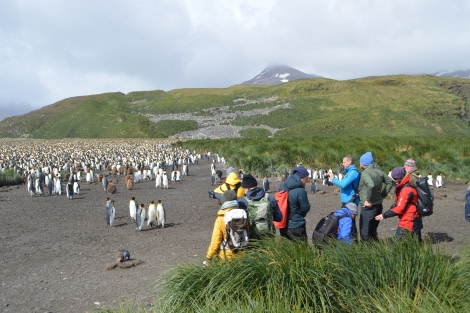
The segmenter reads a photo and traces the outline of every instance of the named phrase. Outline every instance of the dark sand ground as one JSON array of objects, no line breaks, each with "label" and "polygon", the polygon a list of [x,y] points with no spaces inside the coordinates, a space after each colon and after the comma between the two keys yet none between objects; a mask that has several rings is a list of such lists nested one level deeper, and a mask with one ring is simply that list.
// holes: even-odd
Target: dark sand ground
[{"label": "dark sand ground", "polygon": [[[64,196],[29,196],[25,185],[0,188],[1,290],[0,312],[92,312],[99,308],[115,308],[124,301],[149,305],[154,299],[157,291],[153,287],[155,280],[175,265],[188,262],[201,264],[208,246],[218,206],[214,199],[210,199],[207,192],[216,188],[211,185],[209,163],[203,161],[198,165],[190,165],[189,176],[182,176],[182,182],[171,184],[168,190],[156,190],[154,181],[138,182],[133,190],[126,189],[123,176],[109,177],[117,186],[117,193],[113,195],[107,194],[99,183],[81,183],[81,194],[69,200]],[[466,185],[449,183],[445,188],[435,189],[435,214],[424,219],[424,234],[433,238],[436,246],[441,246],[448,254],[457,254],[463,249],[470,238],[470,224],[464,220]],[[140,232],[135,232],[135,224],[130,220],[128,205],[132,196],[147,205],[152,200],[162,199],[167,211],[167,224],[165,228],[145,228]],[[320,218],[338,207],[339,201],[338,188],[319,186],[321,191],[316,194],[308,193],[312,209],[307,216],[307,229],[310,236],[316,223]],[[120,268],[106,269],[116,261],[117,249],[128,249],[134,262],[141,261],[144,263],[126,269]],[[105,220],[105,205],[108,195],[114,200],[117,212],[115,221],[112,227],[107,226]],[[382,238],[393,236],[397,223],[396,217],[380,222],[379,231]],[[271,189],[276,191],[280,183],[280,178],[271,178]],[[392,200],[388,198],[384,203],[385,209],[391,205]],[[305,187],[310,191],[310,183]]]}]

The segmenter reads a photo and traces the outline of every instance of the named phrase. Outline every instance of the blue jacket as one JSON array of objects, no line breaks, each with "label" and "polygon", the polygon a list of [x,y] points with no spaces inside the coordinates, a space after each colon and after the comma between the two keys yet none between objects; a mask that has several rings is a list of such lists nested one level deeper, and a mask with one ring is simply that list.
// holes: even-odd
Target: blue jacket
[{"label": "blue jacket", "polygon": [[[359,172],[356,168],[355,164],[351,164],[346,170],[346,173],[341,181],[336,177],[332,179],[332,183],[337,186],[341,188],[340,196],[342,203],[347,203],[351,201],[354,196],[359,184],[360,176]],[[359,204],[359,198],[357,197],[354,202],[355,204]]]},{"label": "blue jacket", "polygon": [[338,216],[341,217],[338,221],[338,228],[337,239],[340,241],[345,242],[349,244],[352,244],[352,239],[351,241],[350,235],[352,228],[352,217],[351,213],[349,209],[343,207],[343,208],[339,209],[334,212],[334,216]]},{"label": "blue jacket", "polygon": [[293,174],[286,178],[286,179],[280,186],[279,190],[288,190],[288,198],[289,208],[288,217],[287,228],[297,228],[306,225],[305,215],[310,211],[310,205],[305,188],[297,174]]},{"label": "blue jacket", "polygon": [[[244,198],[238,198],[237,200],[239,204],[239,207],[246,209],[248,207],[248,203],[247,199],[255,201],[259,201],[264,198],[266,193],[265,192],[263,188],[259,186],[255,188],[247,191]],[[276,221],[281,221],[282,219],[282,213],[279,208],[277,202],[272,194],[269,194],[268,199],[270,203],[271,207],[273,211],[273,220]]]}]

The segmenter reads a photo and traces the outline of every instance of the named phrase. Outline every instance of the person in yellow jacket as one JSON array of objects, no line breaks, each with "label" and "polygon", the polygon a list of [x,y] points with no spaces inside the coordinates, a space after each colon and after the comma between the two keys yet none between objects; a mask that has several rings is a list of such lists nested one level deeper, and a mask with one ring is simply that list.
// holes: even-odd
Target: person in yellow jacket
[{"label": "person in yellow jacket", "polygon": [[218,199],[220,204],[222,204],[222,197],[223,193],[227,190],[235,190],[238,198],[243,197],[244,197],[245,193],[243,188],[241,188],[241,181],[237,173],[235,172],[230,172],[227,176],[224,183],[214,189],[214,195],[216,199]]},{"label": "person in yellow jacket", "polygon": [[[222,260],[226,259],[230,259],[235,256],[240,256],[245,254],[245,252],[240,250],[235,253],[228,247],[227,242],[227,235],[225,219],[225,215],[229,212],[234,209],[238,209],[237,195],[234,190],[228,190],[224,192],[222,199],[222,205],[220,209],[217,213],[217,217],[215,221],[210,244],[208,249],[206,253],[206,257],[209,261],[214,259],[217,255]],[[207,260],[204,263],[204,265],[208,266]]]}]

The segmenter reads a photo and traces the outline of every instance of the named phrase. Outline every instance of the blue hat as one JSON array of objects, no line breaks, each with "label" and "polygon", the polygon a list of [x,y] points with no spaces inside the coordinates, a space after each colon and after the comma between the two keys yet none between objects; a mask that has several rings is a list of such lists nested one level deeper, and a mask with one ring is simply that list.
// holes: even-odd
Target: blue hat
[{"label": "blue hat", "polygon": [[360,159],[360,164],[365,165],[363,166],[368,166],[375,162],[372,154],[371,152],[367,152],[361,156]]},{"label": "blue hat", "polygon": [[296,167],[292,170],[292,174],[296,174],[301,178],[303,178],[309,176],[309,174],[307,170],[303,167],[301,166],[297,166],[299,167]]}]

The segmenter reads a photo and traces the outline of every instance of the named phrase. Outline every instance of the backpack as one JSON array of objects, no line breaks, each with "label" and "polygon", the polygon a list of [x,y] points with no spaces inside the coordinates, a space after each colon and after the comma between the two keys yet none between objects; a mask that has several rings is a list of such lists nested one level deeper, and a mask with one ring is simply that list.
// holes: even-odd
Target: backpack
[{"label": "backpack", "polygon": [[226,213],[224,217],[225,224],[226,228],[226,238],[223,243],[223,249],[229,248],[233,252],[237,252],[237,249],[241,249],[247,246],[248,242],[248,220],[246,211],[238,208],[234,208]]},{"label": "backpack", "polygon": [[263,235],[274,232],[273,218],[272,213],[272,209],[270,203],[268,199],[269,194],[266,193],[264,198],[257,201],[247,199],[248,203],[247,210],[250,223],[250,237],[260,239]]},{"label": "backpack", "polygon": [[432,192],[429,188],[429,186],[426,178],[419,178],[416,183],[415,186],[416,189],[418,194],[418,202],[416,206],[418,213],[422,216],[428,216],[432,215],[433,211],[433,203],[434,197]]},{"label": "backpack", "polygon": [[274,194],[274,197],[282,214],[282,218],[281,221],[277,222],[278,221],[273,221],[274,227],[278,229],[283,229],[287,227],[288,207],[288,191],[286,190],[280,190]]},{"label": "backpack", "polygon": [[322,218],[317,224],[315,228],[312,236],[312,240],[314,244],[322,244],[326,243],[330,239],[335,238],[338,231],[338,221],[342,218],[348,216],[347,211],[343,208],[344,215],[340,216],[335,216],[333,212]]}]

